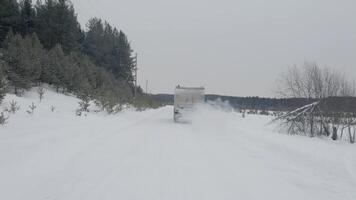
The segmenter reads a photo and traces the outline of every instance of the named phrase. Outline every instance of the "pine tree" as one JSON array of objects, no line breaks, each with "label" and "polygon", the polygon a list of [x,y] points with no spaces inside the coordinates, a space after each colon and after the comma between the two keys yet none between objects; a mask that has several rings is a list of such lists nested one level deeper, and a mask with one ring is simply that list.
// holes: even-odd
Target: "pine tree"
[{"label": "pine tree", "polygon": [[129,42],[126,35],[121,31],[120,32],[115,28],[114,28],[107,22],[103,23],[101,19],[95,18],[89,20],[87,27],[88,29],[84,42],[83,47],[83,51],[93,60],[95,64],[106,69],[108,71],[114,74],[115,78],[123,80],[131,84],[133,80],[132,71],[133,65],[132,50]]},{"label": "pine tree", "polygon": [[36,6],[37,16],[36,22],[37,22],[36,28],[36,32],[39,36],[43,45],[46,49],[50,49],[54,47],[59,43],[62,47],[64,52],[67,53],[80,50],[80,43],[83,38],[83,34],[78,21],[73,7],[68,0],[46,0],[44,4],[38,2]]},{"label": "pine tree", "polygon": [[133,65],[132,50],[129,42],[128,41],[127,36],[121,31],[120,30],[119,37],[119,53],[119,67],[115,69],[114,74],[117,78],[121,78],[125,80],[129,83],[133,83]]},{"label": "pine tree", "polygon": [[83,51],[93,60],[96,65],[103,67],[106,69],[109,69],[109,65],[105,59],[104,60],[104,56],[108,53],[104,50],[105,43],[104,36],[104,26],[101,20],[97,18],[94,18],[90,19],[87,25],[88,30],[83,44]]},{"label": "pine tree", "polygon": [[1,0],[0,3],[0,48],[2,45],[2,43],[5,39],[7,35],[10,30],[17,32],[19,31],[20,24],[20,15],[19,8],[18,4],[16,0]]},{"label": "pine tree", "polygon": [[55,72],[54,68],[51,64],[50,56],[48,51],[45,50],[45,52],[42,57],[41,62],[41,67],[40,82],[44,83],[53,84],[53,80],[54,82],[56,78],[55,76]]},{"label": "pine tree", "polygon": [[59,92],[59,88],[64,86],[63,82],[64,76],[64,69],[63,60],[65,59],[65,55],[62,49],[61,45],[57,45],[49,51],[47,63],[48,69],[45,71],[48,72],[46,77],[44,77],[44,81],[55,86],[57,90],[57,92]]},{"label": "pine tree", "polygon": [[32,0],[22,0],[20,3],[20,18],[21,16],[20,23],[21,26],[20,29],[22,35],[26,35],[34,33],[35,29],[35,11],[33,7],[32,6]]},{"label": "pine tree", "polygon": [[19,89],[29,89],[33,83],[38,82],[40,78],[41,70],[41,58],[43,53],[42,46],[39,41],[35,34],[22,38],[22,36],[18,34],[12,36],[10,32],[9,37],[5,40],[4,49],[4,59],[8,64],[8,72],[7,74],[10,85],[14,87],[15,91],[15,94],[19,94]]},{"label": "pine tree", "polygon": [[5,76],[4,71],[5,73],[5,67],[6,63],[4,61],[0,60],[0,105],[5,95],[6,91],[6,83]]},{"label": "pine tree", "polygon": [[32,7],[32,0],[21,0],[19,5],[16,0],[2,0],[0,4],[0,55],[6,70],[2,69],[0,80],[0,97],[4,82],[2,77],[6,76],[7,83],[18,95],[22,91],[40,83],[48,83],[66,92],[73,92],[86,102],[91,99],[98,99],[106,110],[111,110],[115,105],[129,102],[132,98],[133,78],[133,65],[132,50],[126,35],[108,23],[96,18],[91,19],[88,24],[88,32],[81,31],[73,6],[69,0],[53,0],[37,1],[36,7]]}]

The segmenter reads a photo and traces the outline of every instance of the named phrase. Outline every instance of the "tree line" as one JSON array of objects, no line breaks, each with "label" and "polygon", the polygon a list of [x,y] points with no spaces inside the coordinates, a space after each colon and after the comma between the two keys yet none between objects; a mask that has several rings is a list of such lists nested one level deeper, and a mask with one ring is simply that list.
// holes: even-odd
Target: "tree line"
[{"label": "tree line", "polygon": [[[206,94],[206,101],[214,101],[219,100],[223,102],[228,102],[231,107],[237,110],[242,110],[265,111],[275,111],[277,112],[282,111],[286,111],[297,108],[312,102],[312,100],[304,98],[272,98],[253,96],[255,97],[246,97],[230,96],[216,95]],[[158,102],[165,105],[173,105],[174,96],[169,94],[157,94],[152,97]]]},{"label": "tree line", "polygon": [[[31,0],[2,0],[0,6],[0,101],[6,91],[12,90],[16,95],[20,95],[29,88],[45,83],[54,86],[58,92],[73,93],[83,99],[94,99],[104,108],[110,110],[114,105],[132,102],[135,88],[133,70],[135,69],[133,51],[125,33],[112,26],[107,22],[97,18],[90,19],[84,31],[79,23],[72,3],[68,0],[53,0],[37,1],[34,5]],[[142,90],[138,88],[139,93],[142,97]]]}]

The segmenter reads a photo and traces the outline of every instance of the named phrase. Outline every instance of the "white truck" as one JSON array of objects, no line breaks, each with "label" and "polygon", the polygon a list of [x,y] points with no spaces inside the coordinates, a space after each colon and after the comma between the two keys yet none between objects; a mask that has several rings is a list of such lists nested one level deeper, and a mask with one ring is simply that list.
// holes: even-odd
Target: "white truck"
[{"label": "white truck", "polygon": [[174,121],[176,122],[188,120],[189,115],[193,110],[196,105],[201,104],[205,102],[205,88],[203,87],[182,87],[178,85],[175,89],[174,102]]}]

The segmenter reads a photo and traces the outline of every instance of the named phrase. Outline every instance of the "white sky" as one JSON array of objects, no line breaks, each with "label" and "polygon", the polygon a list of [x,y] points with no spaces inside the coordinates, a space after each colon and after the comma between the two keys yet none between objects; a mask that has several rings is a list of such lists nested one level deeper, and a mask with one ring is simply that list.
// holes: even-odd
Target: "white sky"
[{"label": "white sky", "polygon": [[224,0],[101,0],[72,0],[77,11],[79,20],[84,25],[90,17],[101,17],[127,34],[135,51],[139,54],[139,83],[145,89],[145,81],[149,80],[149,91],[156,93],[172,93],[175,85],[179,84],[187,86],[205,86],[208,93],[213,93],[243,96],[275,96],[274,89],[278,75],[289,66],[296,64],[302,64],[306,61],[315,61],[322,65],[338,69],[356,80],[356,1],[351,0]]}]

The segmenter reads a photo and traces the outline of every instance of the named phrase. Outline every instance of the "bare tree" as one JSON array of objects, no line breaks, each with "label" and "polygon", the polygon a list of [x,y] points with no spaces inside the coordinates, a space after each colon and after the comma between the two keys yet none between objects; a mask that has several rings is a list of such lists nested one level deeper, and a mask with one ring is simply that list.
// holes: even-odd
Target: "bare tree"
[{"label": "bare tree", "polygon": [[44,97],[45,91],[45,89],[41,86],[37,88],[37,92],[39,96],[40,102],[41,102]]},{"label": "bare tree", "polygon": [[336,71],[331,70],[328,68],[321,69],[316,63],[310,62],[305,62],[301,67],[295,66],[288,69],[287,73],[281,75],[281,77],[279,80],[279,88],[277,92],[284,97],[294,97],[312,99],[320,99],[329,97],[334,96],[355,96],[355,86],[342,74]]},{"label": "bare tree", "polygon": [[344,114],[341,120],[342,120],[341,125],[342,123],[341,134],[340,139],[343,139],[344,130],[346,129],[348,132],[349,139],[350,143],[355,143],[356,124],[356,114],[354,113],[344,113]]},{"label": "bare tree", "polygon": [[29,114],[32,115],[34,114],[34,110],[38,107],[33,103],[30,105],[29,106],[29,110],[25,111]]},{"label": "bare tree", "polygon": [[350,117],[344,114],[350,112],[354,116],[354,112],[352,104],[342,105],[343,98],[332,98],[335,97],[348,97],[355,96],[355,87],[344,75],[336,71],[333,71],[327,68],[322,69],[315,63],[310,63],[306,62],[303,66],[299,67],[295,66],[289,69],[280,79],[280,88],[278,92],[285,97],[296,97],[309,99],[310,104],[290,112],[275,119],[282,122],[281,125],[286,128],[287,132],[291,134],[302,134],[312,136],[316,136],[321,135],[330,136],[335,140],[339,138],[338,135],[339,129],[342,137],[343,132],[347,127],[349,134],[350,142],[355,142],[355,137],[353,134],[354,128],[352,127],[354,123],[354,117]]}]

